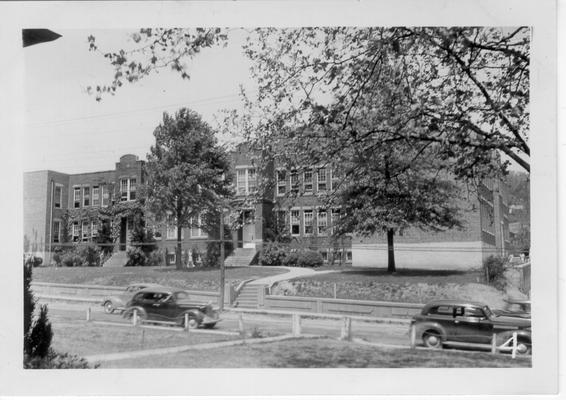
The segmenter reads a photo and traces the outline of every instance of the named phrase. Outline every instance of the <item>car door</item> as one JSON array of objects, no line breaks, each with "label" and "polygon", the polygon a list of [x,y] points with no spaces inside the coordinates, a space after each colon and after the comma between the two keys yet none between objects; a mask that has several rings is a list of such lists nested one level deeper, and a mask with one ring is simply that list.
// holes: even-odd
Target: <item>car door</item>
[{"label": "car door", "polygon": [[457,307],[455,317],[456,336],[453,340],[457,341],[473,343],[490,343],[493,329],[492,323],[486,316],[481,307],[473,306],[463,306],[461,307]]}]

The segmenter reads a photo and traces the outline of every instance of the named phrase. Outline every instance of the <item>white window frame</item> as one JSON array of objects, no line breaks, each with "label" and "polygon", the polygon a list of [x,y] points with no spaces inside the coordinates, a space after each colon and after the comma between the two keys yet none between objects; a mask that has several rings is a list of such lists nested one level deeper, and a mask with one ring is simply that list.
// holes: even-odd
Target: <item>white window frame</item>
[{"label": "white window frame", "polygon": [[[276,178],[277,192],[277,196],[283,196],[286,194],[287,190],[287,171],[282,169],[280,169],[276,171]],[[280,180],[279,174],[281,173],[284,175],[282,180]],[[283,191],[279,190],[283,187]]]},{"label": "white window frame", "polygon": [[[61,220],[57,219],[54,219],[53,224],[53,233],[52,242],[55,243],[60,243],[61,233]],[[58,225],[58,229],[54,228]]]},{"label": "white window frame", "polygon": [[338,183],[339,183],[337,178],[335,178],[336,174],[335,174],[333,169],[331,169],[329,170],[330,180],[330,191],[334,191],[338,185]]},{"label": "white window frame", "polygon": [[[314,175],[313,170],[310,170],[310,169],[303,172],[303,191],[308,194],[312,194],[314,191]],[[310,179],[307,184],[307,180],[306,178],[307,174],[310,174]],[[310,189],[307,188],[307,185],[310,185]]]},{"label": "white window frame", "polygon": [[[318,210],[317,213],[317,236],[327,236],[328,232],[327,233],[328,225],[328,212],[325,210]],[[321,214],[324,214],[324,217],[321,216]],[[325,222],[322,225],[321,222]],[[321,227],[323,227],[322,231]]]},{"label": "white window frame", "polygon": [[[328,182],[327,184],[328,178],[327,171],[326,167],[319,167],[316,174],[317,180],[316,178],[317,184],[317,191],[320,192],[326,192],[328,188]],[[320,172],[323,171],[324,175],[324,180],[320,180]],[[321,188],[321,184],[323,184],[325,188],[321,189]]]},{"label": "white window frame", "polygon": [[[240,196],[253,195],[257,190],[257,171],[255,167],[251,166],[236,166],[236,194]],[[252,187],[251,183],[255,183]]]},{"label": "white window frame", "polygon": [[92,239],[94,239],[98,237],[98,231],[99,225],[97,222],[93,221],[91,221],[91,235],[90,235]]},{"label": "white window frame", "polygon": [[72,237],[74,242],[76,237],[77,240],[75,241],[80,241],[81,237],[80,226],[77,220],[72,224]]},{"label": "white window frame", "polygon": [[[82,201],[81,200],[81,192],[82,192],[80,187],[73,187],[73,208],[80,208],[81,206]],[[77,204],[78,202],[78,206]]]},{"label": "white window frame", "polygon": [[92,189],[92,205],[93,207],[100,206],[100,186],[93,186]]},{"label": "white window frame", "polygon": [[[54,196],[53,207],[57,209],[61,209],[62,207],[62,199],[63,189],[63,185],[59,184],[55,184],[54,192]],[[57,199],[57,190],[59,190],[59,199]],[[58,203],[59,205],[56,204]]]},{"label": "white window frame", "polygon": [[[81,241],[84,242],[88,242],[90,238],[89,231],[89,223],[83,221],[81,224]],[[86,226],[86,230],[85,228]]]},{"label": "white window frame", "polygon": [[[299,172],[295,170],[296,171],[292,171],[289,173],[290,191],[292,193],[298,193],[300,189],[300,179]],[[295,182],[294,184],[293,180],[294,181],[293,177],[296,177]]]},{"label": "white window frame", "polygon": [[[334,235],[335,231],[335,223],[337,219],[340,219],[340,214],[341,210],[339,209],[332,209],[331,212],[331,231]],[[335,216],[336,215],[339,217],[335,218]]]},{"label": "white window frame", "polygon": [[[303,232],[305,236],[313,236],[314,234],[314,210],[312,209],[303,209]],[[310,215],[310,225],[307,224],[307,213],[311,214]],[[310,226],[311,230],[311,233],[307,232],[307,227]]]},{"label": "white window frame", "polygon": [[110,193],[108,189],[108,187],[107,186],[105,191],[105,185],[101,185],[100,188],[101,205],[102,207],[106,207],[109,206],[110,200]]},{"label": "white window frame", "polygon": [[[177,240],[177,225],[175,224],[168,224],[166,228],[166,239],[169,240]],[[184,240],[184,229],[181,229],[181,240]]]},{"label": "white window frame", "polygon": [[[194,223],[194,219],[195,218],[191,219],[191,227],[189,231],[190,237],[191,238],[207,238],[208,236],[204,230],[203,230],[201,225],[202,223],[202,219],[200,215],[199,214],[196,221],[197,227],[192,227],[193,221]],[[194,232],[197,234],[193,234],[193,230],[195,230]]]},{"label": "white window frame", "polygon": [[[90,207],[90,186],[86,186],[82,188],[82,201],[83,207]],[[87,203],[88,200],[88,205]],[[87,193],[88,191],[88,195]]]},{"label": "white window frame", "polygon": [[[291,236],[295,237],[300,236],[301,228],[301,210],[299,209],[291,209],[290,212],[290,220],[289,227]],[[293,233],[293,226],[298,224],[298,233]],[[295,225],[294,222],[294,213],[296,213],[296,219],[297,223]]]}]

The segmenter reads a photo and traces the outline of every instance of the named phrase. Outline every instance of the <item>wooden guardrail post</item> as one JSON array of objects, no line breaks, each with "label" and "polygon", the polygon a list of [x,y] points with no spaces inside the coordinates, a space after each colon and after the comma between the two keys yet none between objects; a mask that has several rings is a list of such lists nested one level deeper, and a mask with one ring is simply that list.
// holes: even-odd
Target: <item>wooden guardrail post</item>
[{"label": "wooden guardrail post", "polygon": [[239,313],[238,320],[238,327],[240,334],[240,335],[245,337],[245,329],[243,317],[243,313]]},{"label": "wooden guardrail post", "polygon": [[350,341],[352,338],[351,317],[344,317],[343,322],[341,335],[340,339],[343,340]]},{"label": "wooden guardrail post", "polygon": [[137,326],[138,320],[138,316],[137,309],[134,309],[133,311],[133,315],[132,322],[133,326]]},{"label": "wooden guardrail post", "polygon": [[415,349],[416,347],[416,328],[414,324],[411,324],[410,331],[410,345],[411,349]]},{"label": "wooden guardrail post", "polygon": [[301,334],[301,316],[298,314],[293,314],[292,317],[292,332],[293,336],[300,336]]},{"label": "wooden guardrail post", "polygon": [[184,328],[187,332],[188,334],[189,330],[189,314],[184,314]]},{"label": "wooden guardrail post", "polygon": [[89,306],[86,311],[86,321],[91,321],[91,309]]},{"label": "wooden guardrail post", "polygon": [[517,333],[515,332],[513,332],[512,349],[512,359],[514,359],[516,358],[517,350]]},{"label": "wooden guardrail post", "polygon": [[497,346],[496,337],[497,337],[496,333],[493,333],[491,343],[491,353],[496,354],[497,352]]}]

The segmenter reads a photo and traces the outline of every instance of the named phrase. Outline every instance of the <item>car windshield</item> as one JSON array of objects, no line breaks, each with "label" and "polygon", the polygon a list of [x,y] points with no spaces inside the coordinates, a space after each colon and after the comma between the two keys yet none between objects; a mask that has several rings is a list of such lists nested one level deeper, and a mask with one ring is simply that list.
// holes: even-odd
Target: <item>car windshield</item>
[{"label": "car windshield", "polygon": [[483,309],[484,312],[487,317],[490,318],[493,314],[489,307],[488,306],[484,306]]},{"label": "car windshield", "polygon": [[185,300],[189,299],[189,294],[185,292],[177,292],[175,295],[178,300]]}]

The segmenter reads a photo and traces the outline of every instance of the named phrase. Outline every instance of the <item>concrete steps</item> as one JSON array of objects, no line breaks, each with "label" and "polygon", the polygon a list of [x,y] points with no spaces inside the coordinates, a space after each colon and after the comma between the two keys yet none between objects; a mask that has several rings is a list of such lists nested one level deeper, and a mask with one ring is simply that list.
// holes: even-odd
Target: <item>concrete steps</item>
[{"label": "concrete steps", "polygon": [[244,286],[241,290],[234,303],[234,307],[239,308],[258,308],[258,296],[260,290],[264,290],[264,284],[257,284],[249,283]]},{"label": "concrete steps", "polygon": [[113,253],[111,257],[103,264],[103,267],[124,267],[126,264],[128,260],[128,255],[127,257],[126,251],[118,251]]},{"label": "concrete steps", "polygon": [[232,255],[225,259],[225,267],[234,267],[249,266],[253,261],[257,254],[257,250],[249,248],[237,248]]}]

